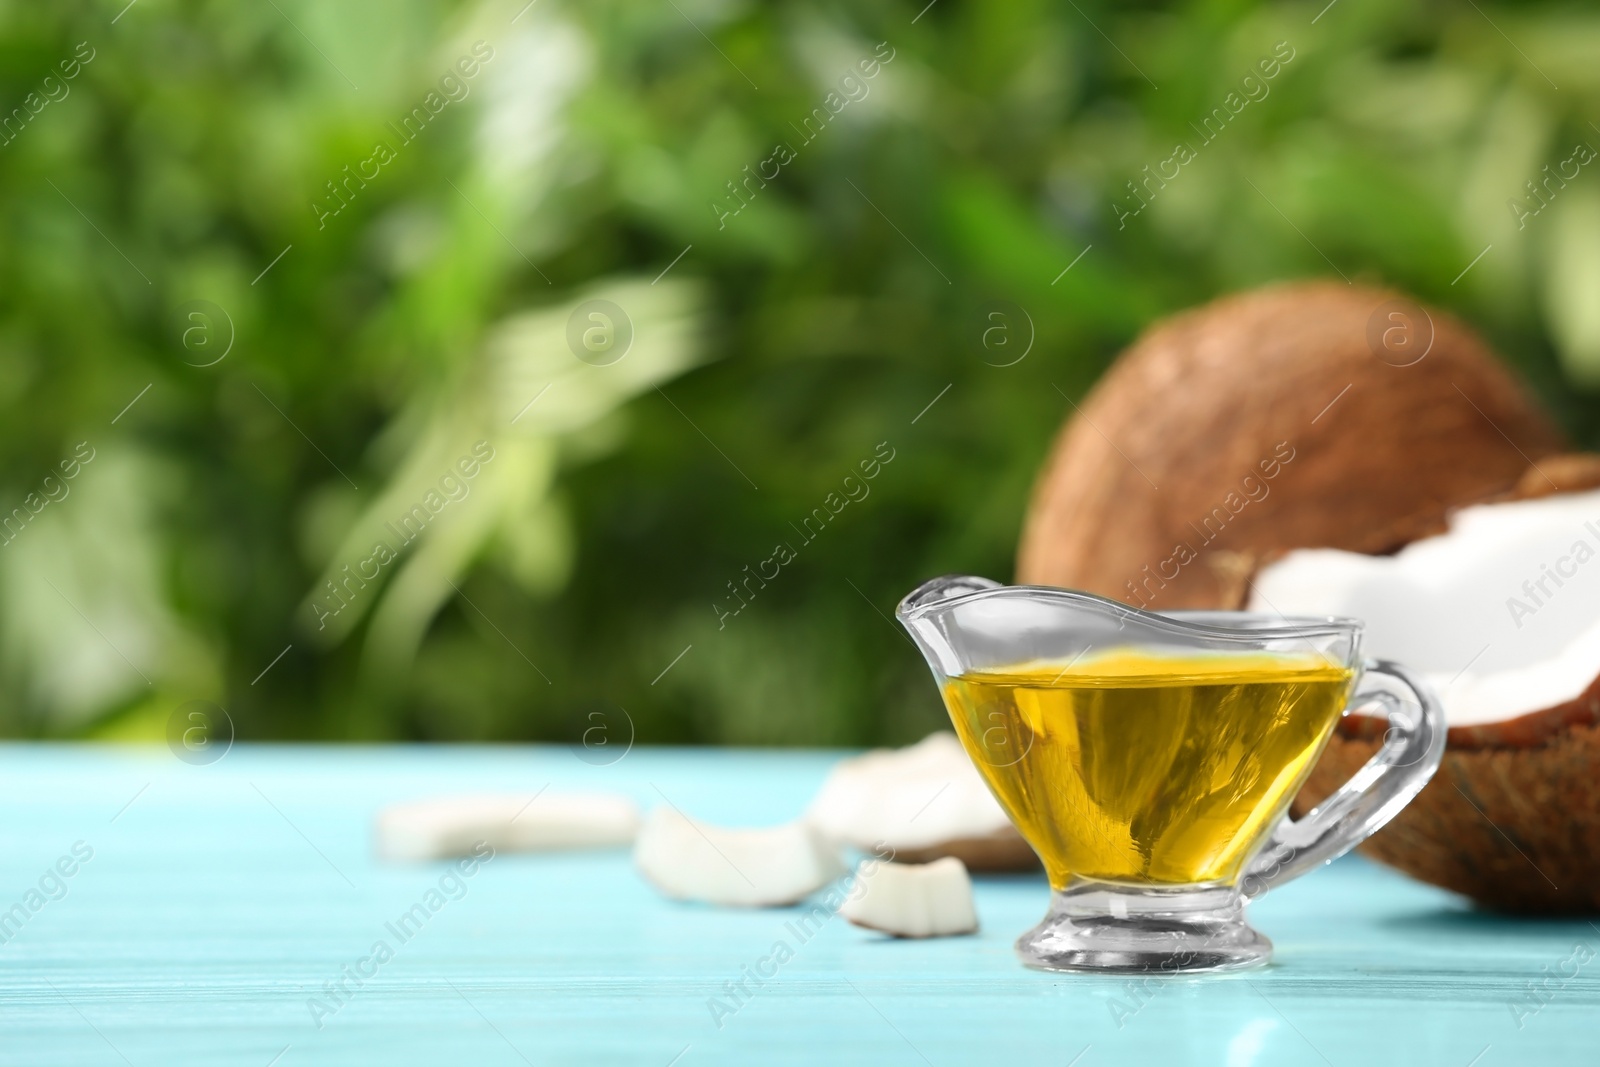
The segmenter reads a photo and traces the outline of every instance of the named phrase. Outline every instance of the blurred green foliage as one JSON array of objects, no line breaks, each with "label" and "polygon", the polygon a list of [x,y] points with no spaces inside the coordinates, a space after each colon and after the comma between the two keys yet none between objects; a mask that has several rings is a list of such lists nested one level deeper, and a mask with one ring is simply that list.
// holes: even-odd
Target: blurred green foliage
[{"label": "blurred green foliage", "polygon": [[[1334,274],[1400,285],[1477,323],[1536,386],[1581,443],[1595,441],[1600,358],[1600,176],[1587,166],[1530,218],[1508,204],[1582,143],[1600,146],[1600,16],[1582,5],[1402,2],[1117,4],[670,1],[279,0],[263,5],[177,0],[10,3],[0,13],[0,304],[0,508],[22,507],[81,441],[95,454],[0,550],[0,728],[11,735],[155,737],[185,700],[220,702],[245,738],[568,739],[625,708],[641,740],[763,744],[857,744],[915,738],[943,717],[920,660],[888,619],[900,594],[939,572],[1008,575],[1031,479],[1054,431],[1118,349],[1155,316],[1275,279]],[[371,581],[327,589],[481,440],[495,456]],[[589,298],[611,299],[633,321],[634,347],[608,367],[575,359],[567,319]],[[885,442],[895,457],[809,542],[796,528]],[[1182,141],[1195,155],[1136,217],[1113,206]],[[730,590],[783,542],[795,555],[735,616]],[[1208,142],[1195,127],[1233,92],[1248,100]],[[1293,55],[1269,81],[1243,81],[1282,47]],[[481,40],[493,53],[469,78],[458,64]]]}]

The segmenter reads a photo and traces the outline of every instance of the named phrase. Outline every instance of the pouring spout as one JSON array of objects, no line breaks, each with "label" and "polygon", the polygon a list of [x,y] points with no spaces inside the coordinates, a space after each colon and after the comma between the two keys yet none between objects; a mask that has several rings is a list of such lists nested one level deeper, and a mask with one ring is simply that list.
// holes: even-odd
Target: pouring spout
[{"label": "pouring spout", "polygon": [[990,592],[1004,588],[1000,583],[977,576],[948,575],[924,582],[905,597],[896,608],[896,617],[909,633],[937,677],[952,677],[961,673],[966,656],[959,636],[950,624],[948,608],[972,594]]},{"label": "pouring spout", "polygon": [[965,594],[1002,588],[1000,583],[982,577],[963,575],[947,575],[924,582],[904,597],[897,607],[896,616],[905,624],[908,619],[925,613],[939,603]]}]

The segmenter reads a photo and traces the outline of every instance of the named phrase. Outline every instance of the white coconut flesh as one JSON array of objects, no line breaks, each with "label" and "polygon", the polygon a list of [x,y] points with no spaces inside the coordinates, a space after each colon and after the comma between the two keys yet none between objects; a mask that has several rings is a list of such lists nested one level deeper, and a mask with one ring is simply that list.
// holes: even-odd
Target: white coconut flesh
[{"label": "white coconut flesh", "polygon": [[647,817],[635,843],[634,860],[639,871],[666,897],[730,906],[781,906],[796,902],[842,875],[846,871],[834,848],[811,827],[800,821],[760,829],[726,828],[695,820],[670,807],[657,807]]},{"label": "white coconut flesh", "polygon": [[1422,673],[1440,695],[1450,726],[1478,725],[1511,719],[1574,700],[1600,676],[1600,489],[1530,500],[1473,506],[1453,514],[1447,532],[1413,543],[1391,557],[1376,557],[1329,549],[1294,550],[1255,576],[1251,609],[1288,615],[1342,615],[1366,620],[1365,655],[1396,661]]},{"label": "white coconut flesh", "polygon": [[1014,835],[1015,830],[953,733],[942,730],[905,749],[878,750],[840,762],[831,772],[804,817],[827,838],[868,852],[883,844],[897,852],[933,848],[952,841]]},{"label": "white coconut flesh", "polygon": [[375,824],[377,853],[385,859],[400,861],[425,861],[472,854],[481,843],[501,852],[524,852],[626,846],[633,842],[641,819],[636,801],[622,794],[541,792],[530,794],[473,794],[441,797],[391,806],[380,812]]},{"label": "white coconut flesh", "polygon": [[971,880],[966,868],[957,858],[945,857],[923,866],[883,862],[868,872],[864,863],[861,870],[862,890],[843,904],[839,911],[850,923],[904,938],[943,937],[974,933],[978,927]]}]

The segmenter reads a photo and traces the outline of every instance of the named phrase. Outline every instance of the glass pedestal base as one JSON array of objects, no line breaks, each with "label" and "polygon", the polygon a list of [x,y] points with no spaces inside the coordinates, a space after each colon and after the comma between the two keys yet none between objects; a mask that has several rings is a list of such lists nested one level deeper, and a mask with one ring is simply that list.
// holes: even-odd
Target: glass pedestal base
[{"label": "glass pedestal base", "polygon": [[1052,893],[1051,909],[1043,921],[1016,941],[1016,951],[1024,964],[1035,969],[1109,973],[1178,974],[1239,970],[1263,965],[1271,959],[1271,942],[1244,921],[1242,896],[1236,887],[1166,889],[1083,883]]}]

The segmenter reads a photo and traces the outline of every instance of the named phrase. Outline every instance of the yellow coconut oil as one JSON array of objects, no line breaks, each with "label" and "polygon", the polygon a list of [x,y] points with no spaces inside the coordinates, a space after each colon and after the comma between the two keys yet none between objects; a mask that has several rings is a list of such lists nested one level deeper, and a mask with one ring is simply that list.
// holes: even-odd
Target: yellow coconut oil
[{"label": "yellow coconut oil", "polygon": [[1317,656],[1251,652],[1175,656],[1129,649],[1067,664],[1040,661],[965,674],[946,682],[944,698],[962,743],[1023,835],[1040,855],[1055,889],[1078,879],[1140,885],[1234,882],[1249,856],[1308,774],[1346,703],[1354,672]]}]

